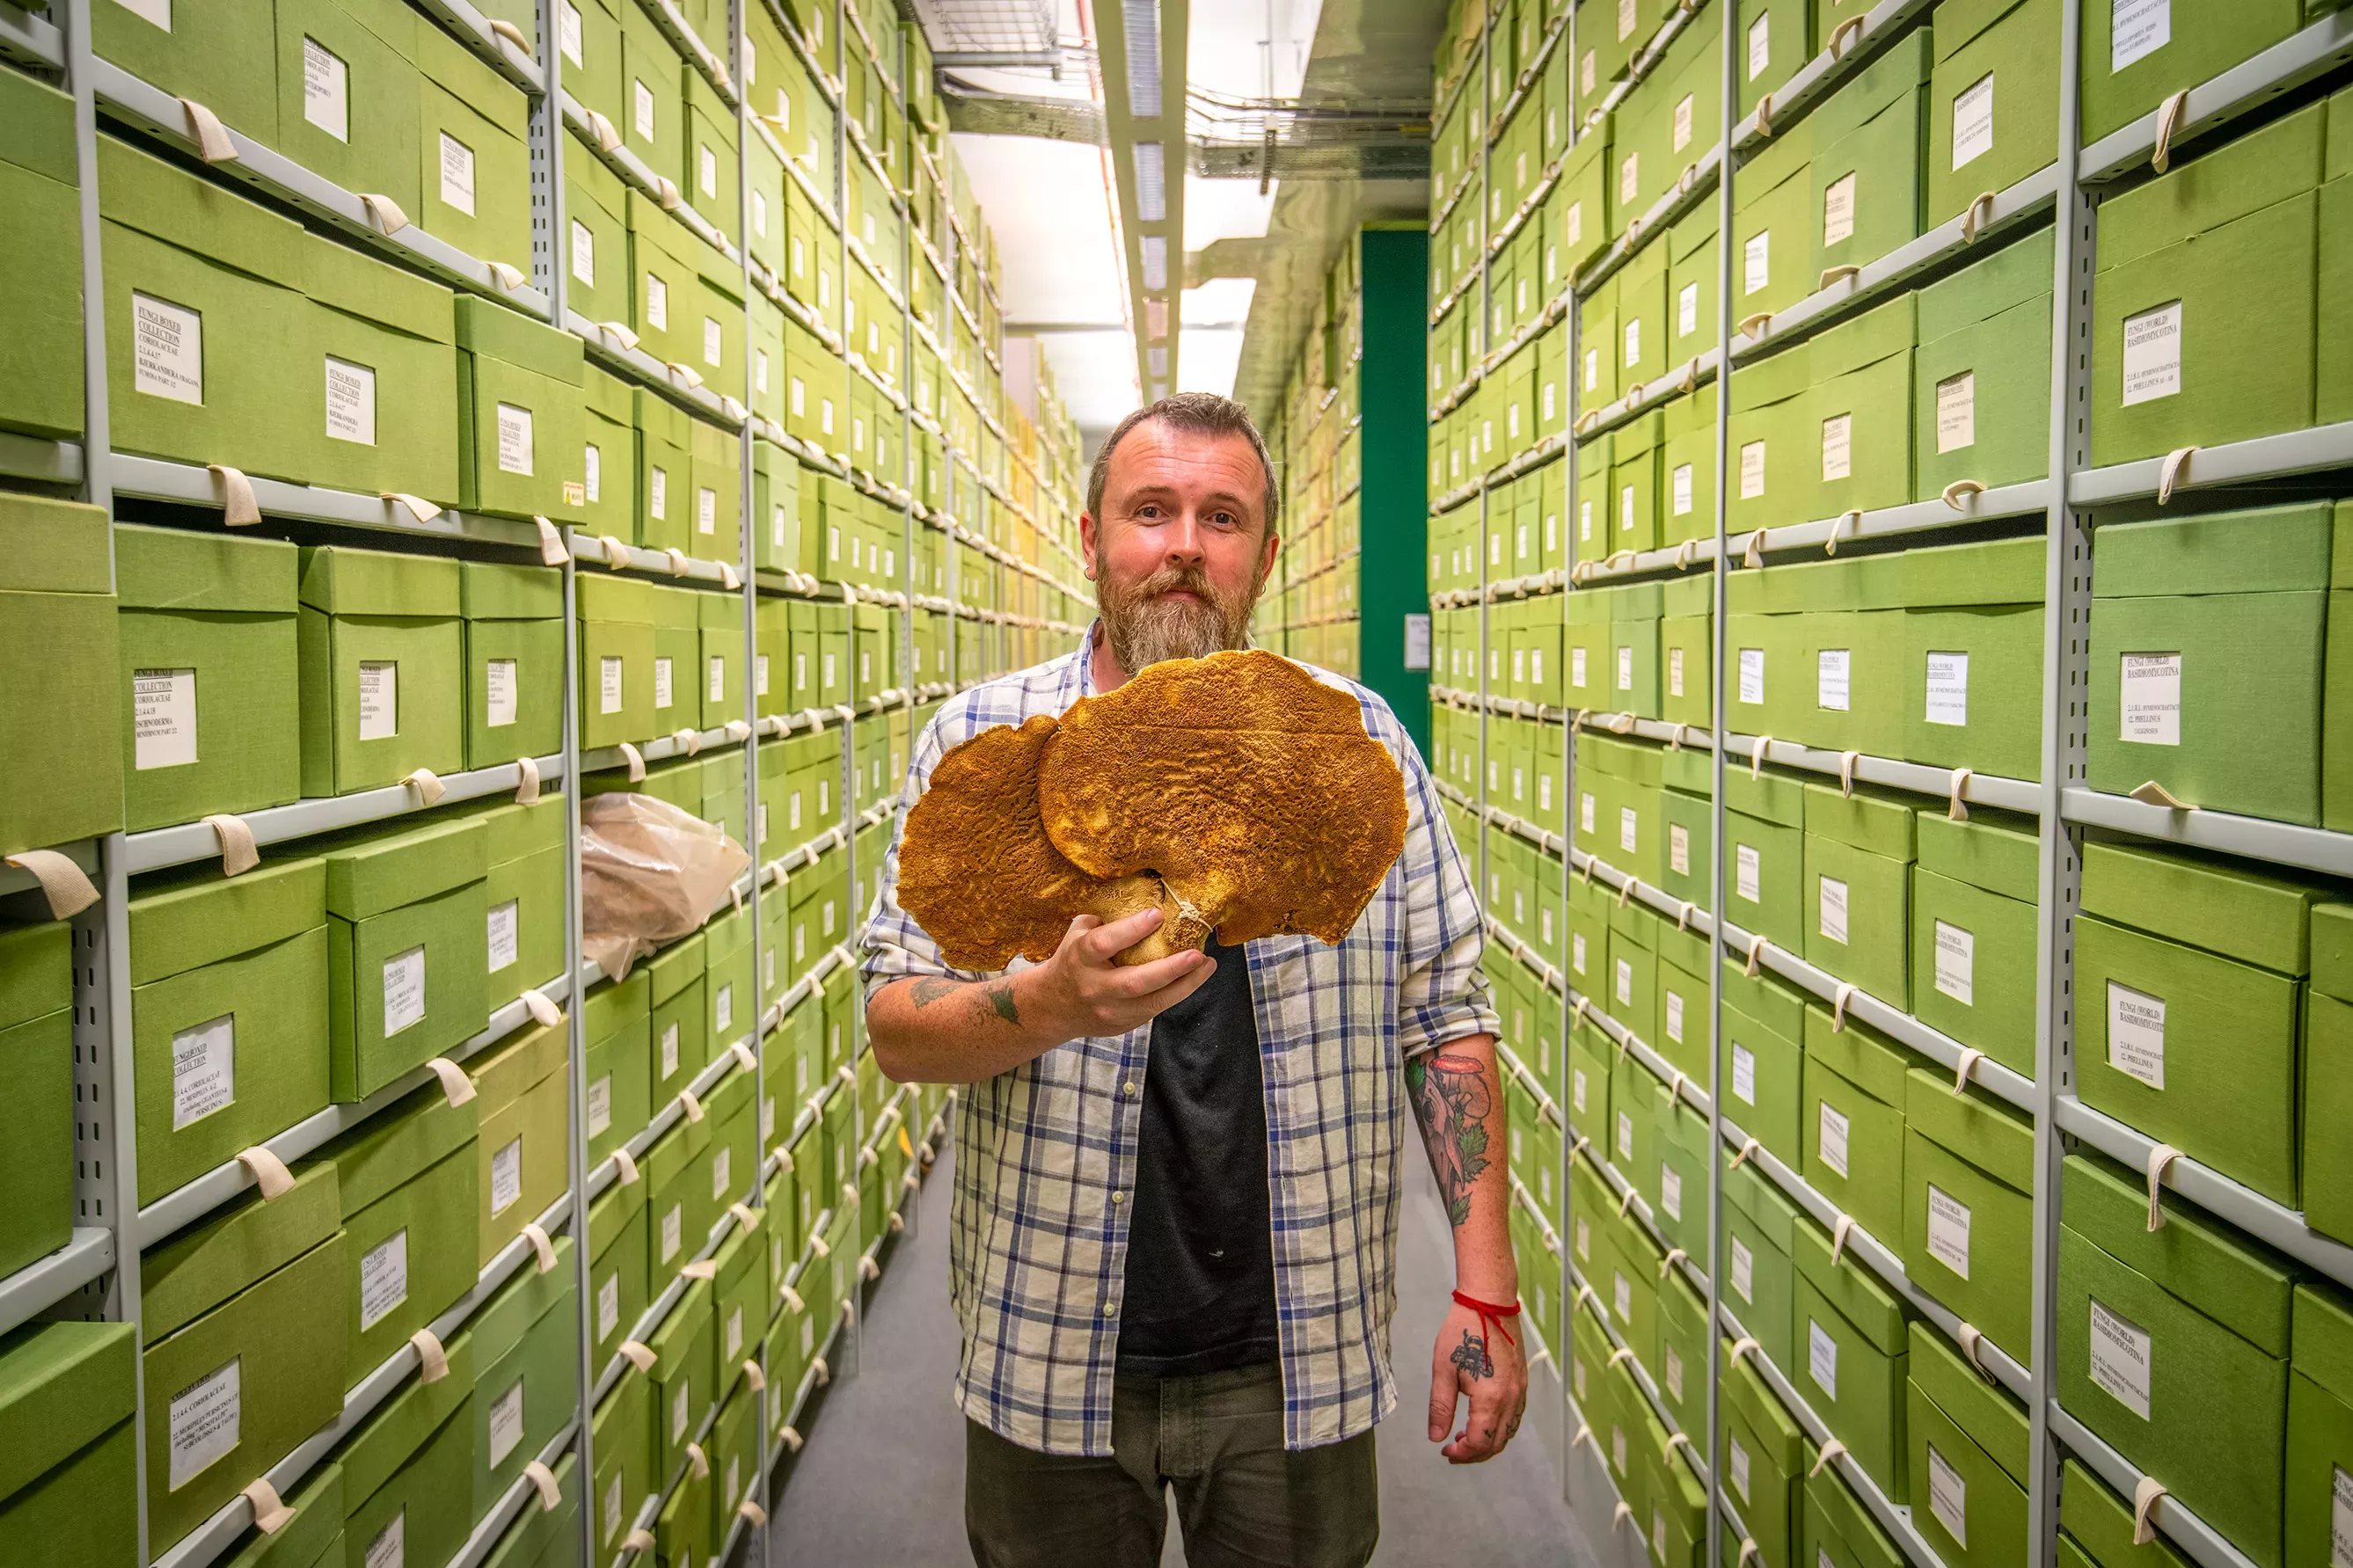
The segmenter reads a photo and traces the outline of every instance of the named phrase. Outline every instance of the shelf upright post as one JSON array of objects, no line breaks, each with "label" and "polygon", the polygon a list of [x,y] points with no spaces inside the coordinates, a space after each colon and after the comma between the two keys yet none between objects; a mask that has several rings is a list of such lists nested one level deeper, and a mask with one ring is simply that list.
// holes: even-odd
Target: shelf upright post
[{"label": "shelf upright post", "polygon": [[[1571,1475],[1577,1458],[1567,1443],[1574,1429],[1567,1417],[1572,1396],[1570,1338],[1577,1302],[1571,1283],[1575,1209],[1574,1139],[1569,1133],[1570,1105],[1557,1106],[1563,1127],[1558,1180],[1562,1245],[1555,1284],[1556,1299],[1563,1303],[1558,1343],[1552,1347],[1562,1390],[1564,1447],[1558,1459],[1556,1480],[1563,1501],[1571,1500]],[[1565,714],[1558,741],[1562,749],[1560,893],[1563,914],[1562,952],[1567,952],[1566,912],[1568,907],[1576,796],[1575,710]],[[1571,432],[1562,449],[1564,508],[1574,509],[1577,455],[1574,431],[1578,414],[1578,377],[1568,374],[1563,409]],[[1565,963],[1559,968],[1562,984],[1556,1060],[1561,1064],[1561,1081],[1570,1081],[1570,1037],[1575,1016],[1567,997],[1571,975]],[[1566,269],[1562,283],[1571,300],[1561,330],[1565,339],[1564,364],[1572,368],[1579,362],[1573,270]],[[1577,8],[1572,4],[1555,48],[1565,50],[1574,70]],[[1583,137],[1573,112],[1567,112],[1567,147],[1572,149]],[[1565,576],[1560,591],[1564,624],[1568,595],[1577,590]],[[1568,513],[1563,517],[1564,543],[1574,545]],[[1558,671],[1566,680],[1565,663]]]},{"label": "shelf upright post", "polygon": [[[1488,794],[1491,714],[1487,708],[1490,643],[1488,491],[1483,482],[1484,450],[1474,422],[1472,441],[1474,453],[1472,478],[1479,481],[1476,550],[1480,565],[1477,612],[1478,641],[1474,689],[1478,701],[1479,763],[1473,796],[1478,807],[1475,825],[1474,890],[1482,900],[1488,886]],[[1491,309],[1492,153],[1488,134],[1493,102],[1490,75],[1496,7],[1491,7],[1484,21],[1474,66],[1481,109],[1477,132],[1478,141],[1479,287],[1476,292],[1476,330],[1471,340],[1478,352],[1470,367],[1478,371],[1482,387]]]},{"label": "shelf upright post", "polygon": [[2068,479],[2086,463],[2087,369],[2095,253],[2094,201],[2080,186],[2078,79],[2082,0],[2062,0],[2059,47],[2059,103],[2048,455],[2051,495],[2047,518],[2038,841],[2038,939],[2031,1339],[2026,1360],[2030,1379],[2030,1568],[2052,1568],[2058,1526],[2062,1451],[2052,1430],[2056,1380],[2056,1306],[2063,1145],[2056,1107],[2073,1093],[2073,928],[2081,888],[2081,831],[2062,818],[2063,791],[2085,778],[2091,540],[2088,520],[2068,504]]},{"label": "shelf upright post", "polygon": [[[849,361],[856,349],[849,312],[855,263],[851,255],[849,98],[846,38],[852,0],[834,0],[833,44],[838,107],[835,121],[835,194],[839,291],[834,322],[843,347],[843,418],[853,421],[858,373]],[[842,847],[849,871],[846,926],[854,924],[860,908],[856,798],[858,723],[852,700],[852,716],[843,721],[838,804],[846,840]],[[859,1369],[859,1330],[862,1315],[862,1275],[853,1264],[838,1364],[843,1375],[855,1376]],[[856,1071],[865,1047],[863,1009],[853,1009],[849,1061],[852,1079],[837,1091],[850,1096],[851,1149],[863,1150],[865,1129],[856,1090]],[[849,1196],[839,1199],[851,1205],[851,1254],[863,1258],[862,1205],[858,1197],[860,1166],[854,1156],[848,1175]],[[845,582],[841,594],[851,621],[849,668],[855,670],[855,597]]]}]

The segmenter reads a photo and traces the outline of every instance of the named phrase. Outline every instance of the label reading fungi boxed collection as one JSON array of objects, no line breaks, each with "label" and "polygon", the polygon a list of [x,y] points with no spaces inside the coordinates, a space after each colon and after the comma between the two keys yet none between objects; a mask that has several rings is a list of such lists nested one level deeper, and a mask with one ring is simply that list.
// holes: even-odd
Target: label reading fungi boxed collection
[{"label": "label reading fungi boxed collection", "polygon": [[2094,1298],[2090,1303],[2089,1370],[2092,1382],[2144,1421],[2150,1419],[2150,1374],[2151,1340],[2147,1333]]},{"label": "label reading fungi boxed collection", "polygon": [[174,1131],[180,1131],[235,1103],[235,1016],[233,1012],[197,1025],[173,1036]]}]

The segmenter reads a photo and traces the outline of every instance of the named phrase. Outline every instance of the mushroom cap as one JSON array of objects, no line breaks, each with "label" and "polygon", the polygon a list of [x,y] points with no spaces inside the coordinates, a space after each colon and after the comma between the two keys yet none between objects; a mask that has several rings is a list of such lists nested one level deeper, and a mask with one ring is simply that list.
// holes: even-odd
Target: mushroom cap
[{"label": "mushroom cap", "polygon": [[1230,945],[1277,934],[1310,934],[1335,945],[1354,925],[1402,848],[1407,813],[1402,773],[1388,752],[1366,729],[1358,699],[1274,653],[1255,649],[1155,663],[1114,690],[1074,702],[1036,762],[1037,798],[1050,846],[1082,873],[1108,881],[1151,873],[1164,880],[1176,909]]}]

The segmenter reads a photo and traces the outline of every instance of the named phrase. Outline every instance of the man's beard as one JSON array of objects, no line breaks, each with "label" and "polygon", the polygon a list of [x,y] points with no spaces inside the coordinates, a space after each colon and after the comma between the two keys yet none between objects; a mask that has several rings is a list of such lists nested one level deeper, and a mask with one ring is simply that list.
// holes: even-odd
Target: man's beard
[{"label": "man's beard", "polygon": [[[1217,651],[1244,647],[1250,619],[1264,579],[1255,576],[1249,589],[1229,597],[1220,595],[1198,568],[1166,566],[1131,584],[1114,584],[1106,574],[1097,584],[1098,605],[1111,650],[1123,669],[1132,675],[1158,661],[1202,657]],[[1180,589],[1198,595],[1194,601],[1166,596]]]}]

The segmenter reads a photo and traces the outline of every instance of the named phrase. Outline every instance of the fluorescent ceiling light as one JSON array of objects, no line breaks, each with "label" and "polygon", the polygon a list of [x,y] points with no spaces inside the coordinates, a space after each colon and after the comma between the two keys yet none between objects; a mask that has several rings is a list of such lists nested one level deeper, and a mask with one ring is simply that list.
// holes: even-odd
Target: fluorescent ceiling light
[{"label": "fluorescent ceiling light", "polygon": [[1155,378],[1165,378],[1167,374],[1168,349],[1165,346],[1155,346],[1149,350],[1148,358],[1150,373]]},{"label": "fluorescent ceiling light", "polygon": [[1155,299],[1145,302],[1146,337],[1156,340],[1167,337],[1168,306],[1166,299]]},{"label": "fluorescent ceiling light", "polygon": [[1138,218],[1142,223],[1157,223],[1166,219],[1166,197],[1163,143],[1156,142],[1137,142],[1133,149],[1138,195]]},{"label": "fluorescent ceiling light", "polygon": [[1128,79],[1129,114],[1134,118],[1156,119],[1162,114],[1157,0],[1123,0],[1122,7]]},{"label": "fluorescent ceiling light", "polygon": [[1147,292],[1161,292],[1167,287],[1167,238],[1162,236],[1145,236],[1140,241],[1145,288]]}]

